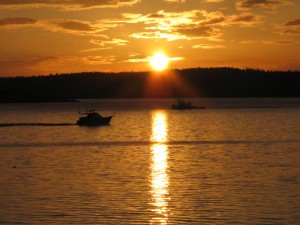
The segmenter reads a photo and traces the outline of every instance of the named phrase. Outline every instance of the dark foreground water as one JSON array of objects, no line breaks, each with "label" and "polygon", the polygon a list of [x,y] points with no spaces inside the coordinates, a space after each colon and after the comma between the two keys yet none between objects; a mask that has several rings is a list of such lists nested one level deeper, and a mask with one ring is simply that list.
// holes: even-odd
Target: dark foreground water
[{"label": "dark foreground water", "polygon": [[[0,224],[300,224],[300,99],[215,99],[193,100],[195,104],[208,106],[206,110],[175,111],[168,109],[175,100],[166,99],[162,100],[91,100],[78,103],[32,104],[0,104],[0,125],[9,124],[13,126],[0,126]],[[78,117],[77,112],[86,108],[96,108],[105,115],[115,114],[110,126],[90,128],[73,125]]]}]

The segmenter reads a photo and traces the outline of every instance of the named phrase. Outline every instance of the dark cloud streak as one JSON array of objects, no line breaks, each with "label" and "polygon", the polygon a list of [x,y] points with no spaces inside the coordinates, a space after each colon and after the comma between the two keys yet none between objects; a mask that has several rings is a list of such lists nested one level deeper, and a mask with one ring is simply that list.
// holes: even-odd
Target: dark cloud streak
[{"label": "dark cloud streak", "polygon": [[59,27],[67,30],[84,31],[93,31],[93,29],[89,24],[81,22],[73,21],[58,21],[53,23],[55,24]]},{"label": "dark cloud streak", "polygon": [[284,34],[295,35],[300,35],[300,18],[298,19],[296,19],[292,21],[287,22],[284,26],[284,30],[283,32]]},{"label": "dark cloud streak", "polygon": [[262,8],[268,10],[272,10],[285,5],[291,4],[292,3],[288,0],[241,0],[236,3],[236,8],[240,10],[250,10],[256,8]]},{"label": "dark cloud streak", "polygon": [[34,19],[22,17],[16,17],[14,18],[6,18],[0,19],[0,28],[1,26],[18,25],[22,25],[35,24],[37,21]]},{"label": "dark cloud streak", "polygon": [[214,29],[212,27],[202,26],[197,26],[199,27],[189,28],[185,28],[177,29],[177,32],[181,34],[183,34],[189,37],[189,36],[194,37],[209,37],[213,35]]},{"label": "dark cloud streak", "polygon": [[300,18],[289,22],[284,25],[286,26],[300,26]]}]

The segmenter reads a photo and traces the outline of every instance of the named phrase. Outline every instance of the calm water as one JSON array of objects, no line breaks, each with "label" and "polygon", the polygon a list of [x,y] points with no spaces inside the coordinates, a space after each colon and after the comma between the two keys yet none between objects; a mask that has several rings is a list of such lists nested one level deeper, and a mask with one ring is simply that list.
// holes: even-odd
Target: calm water
[{"label": "calm water", "polygon": [[175,99],[151,100],[88,100],[78,103],[32,104],[0,104],[0,124],[9,123],[75,123],[78,116],[77,112],[86,108],[96,108],[104,115],[115,115],[110,126],[91,128],[74,126],[26,126],[0,127],[0,224],[7,224],[300,224],[300,99],[215,99],[193,100],[195,104],[208,106],[207,110],[176,111],[168,109]]}]

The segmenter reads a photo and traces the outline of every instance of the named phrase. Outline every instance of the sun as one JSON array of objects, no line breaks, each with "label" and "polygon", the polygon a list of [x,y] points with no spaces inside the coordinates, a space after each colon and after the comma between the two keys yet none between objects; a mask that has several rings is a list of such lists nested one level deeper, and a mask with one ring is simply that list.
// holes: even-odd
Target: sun
[{"label": "sun", "polygon": [[152,56],[150,60],[150,64],[153,69],[157,71],[162,71],[167,68],[167,67],[169,63],[169,58],[164,54],[160,52],[155,53],[153,56]]}]

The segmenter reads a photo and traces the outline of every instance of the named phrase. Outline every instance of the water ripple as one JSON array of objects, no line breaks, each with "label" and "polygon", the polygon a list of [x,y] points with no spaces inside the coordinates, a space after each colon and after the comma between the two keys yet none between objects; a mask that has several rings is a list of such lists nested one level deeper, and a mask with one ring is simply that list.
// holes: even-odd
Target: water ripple
[{"label": "water ripple", "polygon": [[[91,142],[50,142],[36,143],[32,142],[16,143],[0,143],[0,147],[10,148],[21,147],[54,147],[52,146],[59,147],[80,147],[103,146],[144,146],[156,144],[161,144],[161,142],[149,141],[93,141]],[[214,141],[168,141],[163,143],[170,146],[175,145],[225,145],[254,144],[283,144],[300,143],[300,140],[218,140]]]}]

